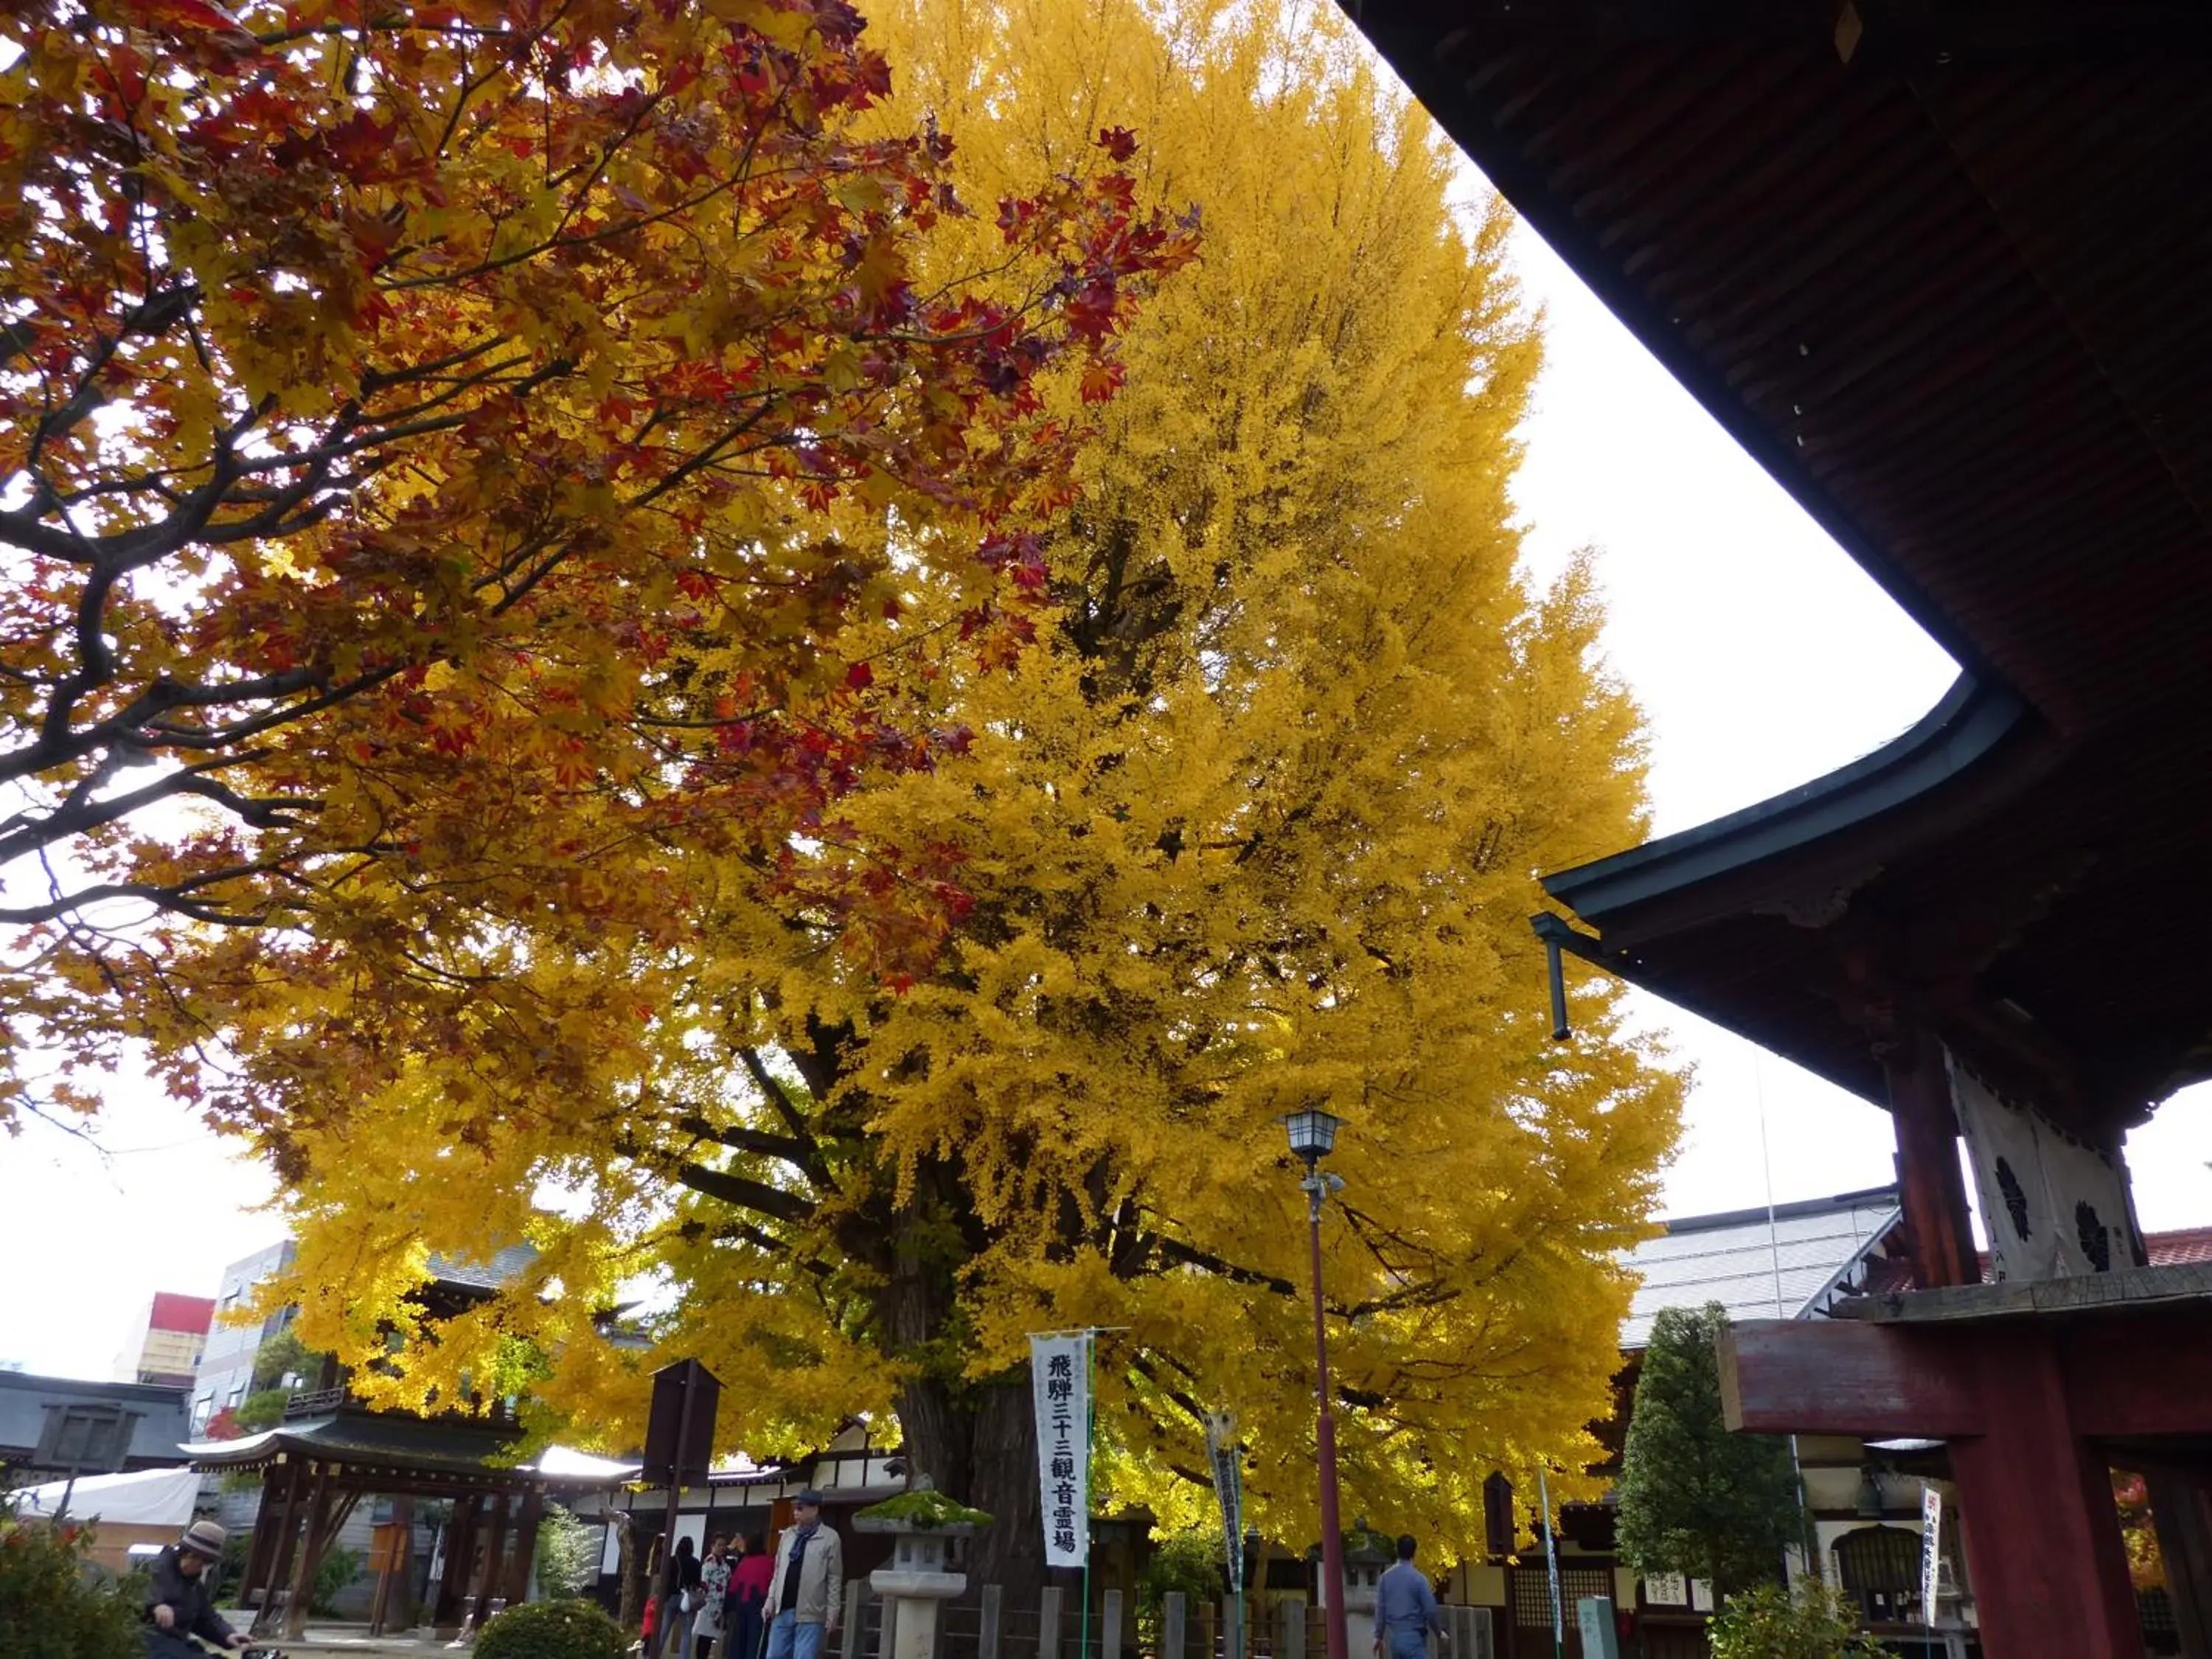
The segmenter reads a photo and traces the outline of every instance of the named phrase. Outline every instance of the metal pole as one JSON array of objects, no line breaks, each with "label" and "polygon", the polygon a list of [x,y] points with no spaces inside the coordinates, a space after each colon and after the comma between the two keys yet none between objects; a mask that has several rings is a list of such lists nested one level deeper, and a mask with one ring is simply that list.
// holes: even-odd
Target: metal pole
[{"label": "metal pole", "polygon": [[1346,1589],[1336,1458],[1335,1436],[1327,1353],[1324,1314],[1321,1217],[1328,1182],[1311,1164],[1304,1184],[1308,1194],[1315,1337],[1316,1352],[1317,1453],[1325,1601],[1326,1659],[1347,1659],[1348,1644],[1344,1602]]}]

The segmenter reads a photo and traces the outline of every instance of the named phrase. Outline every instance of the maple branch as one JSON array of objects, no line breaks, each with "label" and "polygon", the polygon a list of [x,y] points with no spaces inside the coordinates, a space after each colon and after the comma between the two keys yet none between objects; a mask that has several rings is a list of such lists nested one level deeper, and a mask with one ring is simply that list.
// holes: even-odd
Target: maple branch
[{"label": "maple branch", "polygon": [[140,883],[101,884],[57,896],[46,904],[0,908],[0,923],[30,926],[66,918],[88,905],[110,900],[137,899],[208,924],[231,927],[260,927],[269,920],[266,910],[246,913],[192,902],[185,896],[210,886],[276,872],[282,866],[268,862],[231,866],[165,885]]}]

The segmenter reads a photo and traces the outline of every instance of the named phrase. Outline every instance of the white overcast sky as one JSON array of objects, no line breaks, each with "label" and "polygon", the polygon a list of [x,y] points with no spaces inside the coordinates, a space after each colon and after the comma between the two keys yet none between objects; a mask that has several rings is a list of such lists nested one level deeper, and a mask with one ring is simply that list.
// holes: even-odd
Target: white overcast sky
[{"label": "white overcast sky", "polygon": [[[1522,232],[1517,256],[1528,296],[1548,312],[1548,356],[1516,495],[1528,523],[1530,571],[1540,579],[1581,546],[1595,546],[1610,609],[1608,660],[1644,704],[1653,737],[1652,790],[1660,834],[1690,827],[1810,780],[1894,738],[1935,703],[1954,674],[1948,659],[1665,374],[1533,234]],[[61,1375],[109,1376],[131,1325],[156,1289],[213,1296],[220,1268],[283,1236],[265,1174],[236,1160],[172,1106],[125,1081],[100,1133],[106,1153],[37,1123],[0,1147],[0,1208],[18,1265],[0,1280],[0,1361]],[[1640,1014],[1697,1067],[1685,1138],[1667,1181],[1667,1212],[1679,1215],[1754,1206],[1776,1200],[1826,1195],[1891,1181],[1893,1142],[1887,1115],[1713,1027],[1647,997]],[[2128,1144],[2142,1224],[2155,1231],[2212,1222],[2212,1093],[2180,1096]]]}]

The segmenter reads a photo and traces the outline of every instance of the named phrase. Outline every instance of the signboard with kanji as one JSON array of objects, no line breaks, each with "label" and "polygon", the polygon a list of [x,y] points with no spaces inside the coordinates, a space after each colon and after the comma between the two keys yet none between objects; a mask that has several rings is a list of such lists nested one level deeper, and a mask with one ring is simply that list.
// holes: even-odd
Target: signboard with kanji
[{"label": "signboard with kanji", "polygon": [[1082,1567],[1088,1555],[1090,1416],[1089,1333],[1034,1336],[1030,1337],[1046,1565],[1054,1567]]}]

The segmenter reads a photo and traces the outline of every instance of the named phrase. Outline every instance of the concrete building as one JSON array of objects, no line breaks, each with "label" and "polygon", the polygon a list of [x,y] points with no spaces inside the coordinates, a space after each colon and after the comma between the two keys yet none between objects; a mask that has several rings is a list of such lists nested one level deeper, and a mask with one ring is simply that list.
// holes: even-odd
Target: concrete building
[{"label": "concrete building", "polygon": [[213,1304],[213,1324],[191,1382],[191,1428],[197,1436],[216,1413],[242,1403],[251,1390],[253,1366],[263,1344],[283,1331],[293,1318],[289,1307],[251,1322],[238,1323],[238,1315],[252,1306],[260,1285],[289,1268],[295,1255],[294,1243],[289,1238],[225,1267]]}]

